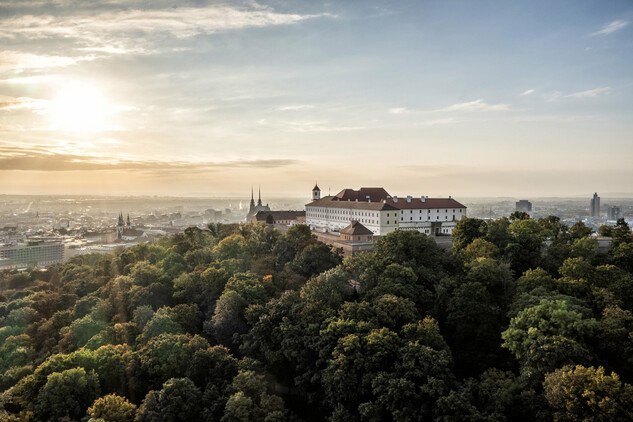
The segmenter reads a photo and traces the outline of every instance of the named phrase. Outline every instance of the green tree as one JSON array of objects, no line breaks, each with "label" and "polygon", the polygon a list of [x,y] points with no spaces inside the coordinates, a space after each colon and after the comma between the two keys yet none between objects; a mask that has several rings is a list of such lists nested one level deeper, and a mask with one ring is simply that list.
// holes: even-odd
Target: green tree
[{"label": "green tree", "polygon": [[602,225],[599,227],[598,234],[599,236],[606,237],[612,237],[612,235],[613,227],[608,225]]},{"label": "green tree", "polygon": [[573,305],[563,300],[542,299],[538,305],[527,308],[518,313],[516,317],[512,318],[508,329],[501,334],[504,341],[503,346],[511,351],[516,358],[523,362],[529,358],[531,347],[544,336],[562,336],[576,341],[582,345],[588,337],[594,333],[597,327],[596,319],[586,317],[590,312],[577,305]]},{"label": "green tree", "polygon": [[452,233],[453,237],[453,246],[452,244],[453,251],[459,251],[463,249],[478,238],[484,237],[486,232],[487,226],[486,222],[484,220],[472,218],[462,218],[457,223]]},{"label": "green tree", "polygon": [[500,252],[498,247],[494,244],[482,238],[479,238],[474,240],[467,246],[462,250],[462,255],[464,258],[465,262],[470,262],[478,258],[490,258],[494,259],[499,257]]},{"label": "green tree", "polygon": [[593,238],[586,237],[584,238],[576,239],[573,243],[570,250],[570,256],[575,258],[576,257],[584,258],[588,262],[592,262],[596,256],[598,245],[598,241]]},{"label": "green tree", "polygon": [[159,283],[163,281],[164,275],[160,269],[156,266],[149,263],[149,261],[139,261],[131,268],[130,275],[136,285],[141,286],[148,286],[153,283],[159,282]]},{"label": "green tree", "polygon": [[213,252],[218,260],[236,259],[243,261],[250,261],[250,255],[245,238],[238,234],[234,234],[227,237],[222,240],[214,247]]},{"label": "green tree", "polygon": [[281,421],[286,420],[286,416],[283,402],[281,398],[275,395],[268,394],[267,389],[267,384],[263,376],[251,370],[241,370],[234,379],[230,389],[234,392],[228,400],[225,409],[221,422],[264,422]]},{"label": "green tree", "polygon": [[59,372],[55,372],[48,376],[47,381],[40,391],[37,398],[37,404],[35,408],[36,414],[39,420],[50,421],[55,421],[66,416],[72,419],[78,420],[85,414],[88,407],[99,394],[99,383],[98,378],[94,371],[88,373],[82,368],[74,368]]},{"label": "green tree", "polygon": [[445,253],[432,238],[416,231],[403,230],[399,230],[390,233],[385,236],[380,238],[375,244],[375,255],[380,261],[381,265],[386,266],[393,263],[412,268],[418,277],[419,282],[428,289],[432,289],[433,285],[443,276],[443,264],[446,259]]},{"label": "green tree", "polygon": [[505,253],[511,260],[511,266],[515,273],[520,274],[529,269],[538,267],[541,260],[541,250],[543,246],[546,235],[540,225],[533,219],[516,220],[510,224],[509,229],[512,236],[512,241],[505,249]]},{"label": "green tree", "polygon": [[482,372],[499,360],[500,352],[498,341],[504,319],[502,310],[484,286],[478,282],[469,282],[461,285],[453,291],[447,305],[447,334],[453,350],[458,371],[462,374],[469,375],[474,375]]},{"label": "green tree", "polygon": [[523,220],[527,220],[531,219],[531,218],[528,213],[521,211],[515,211],[510,214],[509,219],[511,221]]},{"label": "green tree", "polygon": [[171,378],[163,384],[163,387],[159,393],[160,414],[162,419],[166,421],[180,421],[187,422],[200,420],[202,408],[201,403],[201,392],[189,378]]},{"label": "green tree", "polygon": [[613,373],[607,375],[602,367],[595,368],[578,365],[574,367],[569,366],[559,369],[547,375],[543,384],[545,397],[550,405],[555,411],[555,419],[562,421],[604,421],[627,420],[633,419],[633,386],[621,382],[617,374]]},{"label": "green tree", "polygon": [[315,242],[307,246],[299,253],[298,253],[290,264],[291,269],[307,278],[320,274],[338,265],[342,262],[342,254],[332,250],[332,247],[321,242]]},{"label": "green tree", "polygon": [[519,293],[526,293],[540,287],[552,291],[556,290],[556,282],[543,268],[537,268],[535,269],[528,270],[516,281],[517,291]]},{"label": "green tree", "polygon": [[136,406],[128,401],[123,397],[114,394],[110,394],[95,400],[92,406],[88,409],[87,413],[90,418],[88,422],[100,420],[110,422],[132,422],[135,420],[136,410]]},{"label": "green tree", "polygon": [[611,254],[613,263],[619,267],[623,269],[629,273],[633,273],[633,242],[621,242],[616,246],[612,246]]},{"label": "green tree", "polygon": [[570,227],[569,231],[570,239],[573,243],[574,240],[585,238],[589,236],[593,231],[592,229],[588,227],[582,222],[578,222]]}]

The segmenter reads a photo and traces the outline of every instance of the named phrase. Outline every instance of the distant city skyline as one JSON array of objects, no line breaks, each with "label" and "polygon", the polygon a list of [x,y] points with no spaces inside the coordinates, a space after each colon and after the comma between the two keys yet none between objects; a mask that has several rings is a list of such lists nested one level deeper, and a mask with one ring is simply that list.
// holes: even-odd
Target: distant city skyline
[{"label": "distant city skyline", "polygon": [[0,194],[94,194],[99,195],[250,196],[251,185],[261,185],[264,196],[308,196],[316,179],[325,193],[346,187],[383,186],[396,193],[429,196],[534,198],[553,196],[633,195],[633,59],[633,3],[626,1],[501,2],[439,1],[231,1],[184,0],[176,6],[165,0],[125,0],[94,2],[75,0],[3,0],[0,9]]}]

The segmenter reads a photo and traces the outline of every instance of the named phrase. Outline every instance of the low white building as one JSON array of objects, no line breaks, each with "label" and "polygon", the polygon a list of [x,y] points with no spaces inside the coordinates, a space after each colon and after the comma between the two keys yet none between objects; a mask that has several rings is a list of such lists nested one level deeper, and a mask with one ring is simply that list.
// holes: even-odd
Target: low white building
[{"label": "low white building", "polygon": [[360,222],[377,236],[385,235],[396,230],[415,230],[430,235],[450,235],[456,224],[460,219],[466,216],[466,207],[452,198],[429,198],[425,196],[416,197],[408,196],[404,198],[389,195],[383,188],[360,188],[359,190],[345,189],[333,196],[320,197],[320,189],[316,185],[312,193],[313,201],[306,205],[306,224],[314,230],[327,231],[339,231],[350,224],[353,220]]},{"label": "low white building", "polygon": [[64,245],[60,242],[53,242],[35,241],[24,244],[8,245],[0,245],[0,260],[2,263],[3,269],[8,268],[17,268],[31,266],[45,267],[56,263],[60,263],[64,261]]}]

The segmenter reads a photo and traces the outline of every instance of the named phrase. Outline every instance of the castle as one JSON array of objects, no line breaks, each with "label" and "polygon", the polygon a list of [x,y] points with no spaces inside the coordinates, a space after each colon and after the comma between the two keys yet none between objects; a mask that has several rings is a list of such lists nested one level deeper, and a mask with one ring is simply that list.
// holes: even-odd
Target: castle
[{"label": "castle", "polygon": [[407,196],[403,198],[392,196],[383,188],[369,188],[363,187],[358,190],[350,189],[345,189],[333,196],[321,197],[320,188],[316,184],[312,191],[312,202],[305,205],[306,215],[306,223],[312,230],[325,232],[330,231],[337,232],[349,226],[352,221],[356,221],[363,225],[375,236],[382,236],[396,230],[414,230],[430,235],[450,235],[459,220],[466,217],[466,207],[451,197],[445,198],[431,198],[424,196],[417,197]]}]

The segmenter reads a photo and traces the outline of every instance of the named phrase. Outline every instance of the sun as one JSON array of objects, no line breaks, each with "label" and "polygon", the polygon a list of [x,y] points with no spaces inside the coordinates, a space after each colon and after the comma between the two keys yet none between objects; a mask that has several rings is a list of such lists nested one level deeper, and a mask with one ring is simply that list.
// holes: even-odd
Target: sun
[{"label": "sun", "polygon": [[112,107],[100,89],[94,85],[82,83],[67,83],[60,87],[55,97],[51,100],[50,109],[50,117],[53,128],[57,130],[79,132],[91,132],[107,130],[108,126],[108,119]]}]

